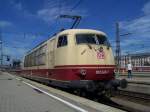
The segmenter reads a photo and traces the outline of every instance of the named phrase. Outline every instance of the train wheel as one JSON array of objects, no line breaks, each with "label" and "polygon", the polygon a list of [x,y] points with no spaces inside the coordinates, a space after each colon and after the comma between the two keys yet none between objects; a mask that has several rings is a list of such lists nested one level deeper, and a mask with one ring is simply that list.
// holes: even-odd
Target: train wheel
[{"label": "train wheel", "polygon": [[86,91],[85,90],[81,90],[80,95],[80,96],[85,97],[86,97]]},{"label": "train wheel", "polygon": [[76,89],[74,92],[75,94],[82,97],[86,97],[86,91],[81,89]]},{"label": "train wheel", "polygon": [[113,88],[112,88],[105,90],[105,93],[104,93],[106,97],[110,98],[111,97],[115,95],[115,89]]},{"label": "train wheel", "polygon": [[78,95],[79,97],[81,93],[81,90],[80,89],[76,89],[75,91],[74,89],[74,94]]}]

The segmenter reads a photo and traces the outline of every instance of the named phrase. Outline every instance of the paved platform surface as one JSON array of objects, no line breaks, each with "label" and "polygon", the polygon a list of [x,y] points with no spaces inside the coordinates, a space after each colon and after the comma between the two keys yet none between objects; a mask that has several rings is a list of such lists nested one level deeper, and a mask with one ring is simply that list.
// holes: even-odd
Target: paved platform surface
[{"label": "paved platform surface", "polygon": [[[78,98],[78,100],[76,103],[70,100],[63,100],[64,96],[59,97],[60,99],[55,98],[47,95],[49,93],[46,94],[34,88],[31,87],[33,86],[28,83],[23,83],[24,81],[18,79],[17,81],[16,77],[17,79],[16,75],[15,77],[7,73],[4,73],[0,72],[0,112],[123,112],[123,111],[101,104],[95,103],[91,101],[90,100],[88,104],[88,100],[81,98],[75,97],[76,101]],[[91,105],[95,106],[95,108],[90,108],[92,107]],[[90,105],[91,106],[82,105],[84,104]],[[56,91],[53,89],[51,89],[51,91]],[[44,87],[40,87],[38,88],[42,88]],[[62,100],[64,101],[59,101]],[[81,103],[78,102],[80,101]],[[95,110],[98,109],[100,110]]]},{"label": "paved platform surface", "polygon": [[22,83],[21,82],[11,78],[11,77],[7,75],[1,74],[0,77],[0,112],[76,112],[78,111],[52,98],[45,95],[40,92],[35,90],[28,86]]}]

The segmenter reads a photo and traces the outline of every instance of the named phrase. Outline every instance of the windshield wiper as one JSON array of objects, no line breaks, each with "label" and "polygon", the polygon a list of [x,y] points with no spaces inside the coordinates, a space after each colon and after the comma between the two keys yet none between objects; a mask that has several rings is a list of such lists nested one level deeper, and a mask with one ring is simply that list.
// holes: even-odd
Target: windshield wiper
[{"label": "windshield wiper", "polygon": [[92,49],[92,46],[89,44],[86,45],[90,48],[88,49]]}]

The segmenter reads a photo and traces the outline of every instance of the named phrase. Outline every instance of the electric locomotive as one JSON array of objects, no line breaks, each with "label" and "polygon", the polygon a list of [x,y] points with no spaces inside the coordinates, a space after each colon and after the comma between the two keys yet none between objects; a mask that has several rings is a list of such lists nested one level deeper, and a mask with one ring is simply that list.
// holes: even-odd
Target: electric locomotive
[{"label": "electric locomotive", "polygon": [[119,86],[124,87],[126,87],[126,81],[124,80],[116,80],[115,77],[114,73],[115,65],[114,58],[111,46],[105,33],[100,31],[88,29],[67,29],[69,30],[65,30],[58,33],[48,40],[45,41],[40,44],[27,53],[24,59],[24,65],[22,73],[22,76],[43,82],[47,83],[51,85],[60,87],[65,88],[83,90],[91,92],[96,92],[100,93],[111,89]]}]

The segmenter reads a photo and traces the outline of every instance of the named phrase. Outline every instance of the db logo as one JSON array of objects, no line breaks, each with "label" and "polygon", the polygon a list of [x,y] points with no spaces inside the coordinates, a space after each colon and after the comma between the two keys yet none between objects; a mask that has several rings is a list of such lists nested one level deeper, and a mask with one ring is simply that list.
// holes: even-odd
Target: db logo
[{"label": "db logo", "polygon": [[97,58],[100,59],[104,59],[104,52],[103,51],[101,52],[97,52]]},{"label": "db logo", "polygon": [[103,47],[100,47],[98,50],[97,54],[97,58],[100,59],[104,59],[104,54]]}]

